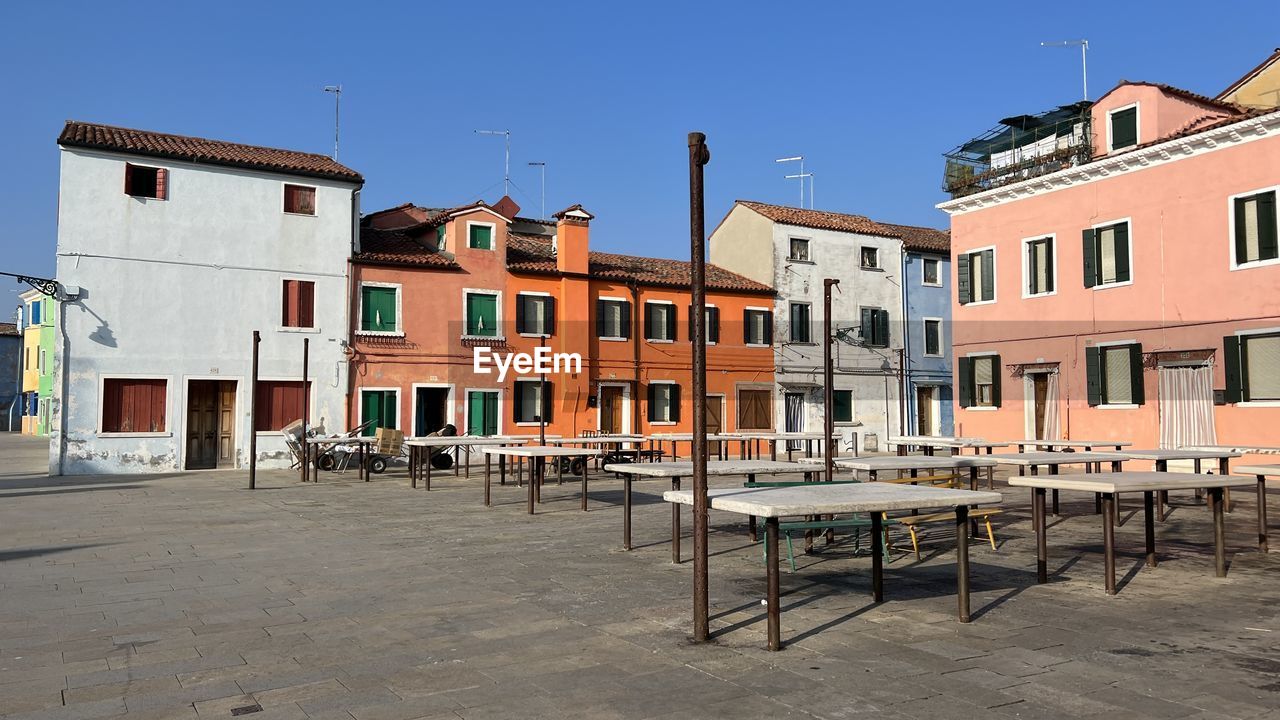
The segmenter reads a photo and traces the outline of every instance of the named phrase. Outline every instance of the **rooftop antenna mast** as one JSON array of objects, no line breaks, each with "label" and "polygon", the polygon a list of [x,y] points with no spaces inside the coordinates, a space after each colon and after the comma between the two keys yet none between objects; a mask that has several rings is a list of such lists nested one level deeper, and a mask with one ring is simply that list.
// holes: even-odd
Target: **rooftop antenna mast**
[{"label": "rooftop antenna mast", "polygon": [[475,130],[474,133],[482,135],[498,135],[505,136],[504,186],[504,195],[509,196],[510,176],[510,169],[509,165],[510,155],[510,143],[511,133],[509,129],[504,130]]},{"label": "rooftop antenna mast", "polygon": [[1079,46],[1081,50],[1083,89],[1083,99],[1088,102],[1089,96],[1087,86],[1087,51],[1089,47],[1089,43],[1087,39],[1079,39],[1077,40],[1070,40],[1046,42],[1039,43],[1043,47],[1072,47]]},{"label": "rooftop antenna mast", "polygon": [[342,85],[328,85],[323,88],[324,92],[333,93],[335,97],[335,133],[333,159],[337,162],[339,151],[340,108],[340,100],[342,89]]},{"label": "rooftop antenna mast", "polygon": [[785,175],[785,179],[800,179],[800,202],[799,207],[803,209],[804,205],[805,195],[804,191],[806,178],[811,178],[811,174],[804,173],[804,156],[793,156],[784,158],[776,159],[775,163],[799,162],[800,170],[799,174]]},{"label": "rooftop antenna mast", "polygon": [[545,179],[547,162],[528,162],[529,166],[539,167],[541,172],[541,202],[539,219],[546,220],[545,207],[545,195],[546,183]]}]

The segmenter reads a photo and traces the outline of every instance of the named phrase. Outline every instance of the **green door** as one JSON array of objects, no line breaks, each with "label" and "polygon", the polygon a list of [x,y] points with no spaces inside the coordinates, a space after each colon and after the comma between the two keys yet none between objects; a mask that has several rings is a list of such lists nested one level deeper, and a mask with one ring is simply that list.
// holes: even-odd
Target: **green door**
[{"label": "green door", "polygon": [[468,421],[467,434],[474,436],[487,436],[497,434],[498,418],[497,406],[498,402],[498,396],[497,392],[471,391],[468,397]]},{"label": "green door", "polygon": [[378,428],[395,428],[397,424],[397,409],[395,393],[390,391],[362,391],[362,418],[365,423],[371,419],[376,421],[362,432],[363,436],[373,436]]}]

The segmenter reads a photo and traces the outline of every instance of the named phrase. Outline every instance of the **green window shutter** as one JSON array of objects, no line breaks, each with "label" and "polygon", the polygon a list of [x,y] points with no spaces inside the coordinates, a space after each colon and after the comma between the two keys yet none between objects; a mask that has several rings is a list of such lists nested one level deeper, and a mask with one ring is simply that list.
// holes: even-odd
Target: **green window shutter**
[{"label": "green window shutter", "polygon": [[982,271],[982,277],[981,300],[986,301],[995,299],[994,250],[986,250],[981,253]]},{"label": "green window shutter", "polygon": [[957,256],[957,282],[958,302],[963,305],[972,302],[972,280],[970,268],[971,259],[969,254],[961,254]]},{"label": "green window shutter", "polygon": [[1082,234],[1083,270],[1084,287],[1093,288],[1097,283],[1097,232],[1093,229],[1085,229]]},{"label": "green window shutter", "polygon": [[1116,282],[1128,282],[1131,278],[1129,255],[1129,226],[1127,222],[1114,225],[1115,250]]},{"label": "green window shutter", "polygon": [[764,311],[764,332],[765,336],[764,341],[764,345],[772,345],[773,341],[773,315],[772,311]]},{"label": "green window shutter", "polygon": [[669,385],[670,393],[670,421],[678,423],[680,420],[681,389],[679,385]]},{"label": "green window shutter", "polygon": [[544,298],[543,307],[543,323],[545,334],[550,336],[555,334],[555,320],[556,316],[555,309],[555,297],[548,296]]},{"label": "green window shutter", "polygon": [[467,294],[467,313],[466,322],[468,335],[482,337],[497,337],[499,334],[497,324],[497,296],[478,294]]},{"label": "green window shutter", "polygon": [[1142,346],[1139,342],[1129,346],[1130,360],[1131,400],[1132,404],[1141,405],[1145,404],[1145,392],[1142,355],[1143,356]]},{"label": "green window shutter", "polygon": [[513,385],[512,400],[512,418],[513,422],[522,422],[524,418],[523,406],[524,407],[523,389],[524,382],[518,381]]},{"label": "green window shutter", "polygon": [[466,431],[468,435],[484,435],[485,423],[485,394],[478,392],[471,392],[468,398],[468,422]]},{"label": "green window shutter", "polygon": [[1276,192],[1270,191],[1257,196],[1259,255],[1260,260],[1275,259],[1280,256],[1280,244],[1277,237],[1277,215]]},{"label": "green window shutter", "polygon": [[861,308],[860,313],[859,338],[867,345],[874,345],[874,311],[868,308]]},{"label": "green window shutter", "polygon": [[668,339],[675,341],[677,338],[677,330],[678,314],[676,304],[667,305],[666,331]]},{"label": "green window shutter", "polygon": [[493,435],[497,434],[498,428],[498,407],[499,395],[496,393],[484,393],[484,424],[483,426],[485,435]]},{"label": "green window shutter", "polygon": [[1249,261],[1247,237],[1247,206],[1252,197],[1241,197],[1235,199],[1233,203],[1234,211],[1234,240],[1236,264],[1242,264]]},{"label": "green window shutter", "polygon": [[1232,335],[1223,337],[1224,352],[1223,357],[1226,384],[1225,395],[1225,402],[1230,403],[1238,403],[1244,400],[1242,379],[1241,344],[1239,336]]},{"label": "green window shutter", "polygon": [[381,418],[380,426],[386,428],[397,428],[399,424],[397,398],[395,393],[387,391],[384,395],[383,410]]},{"label": "green window shutter", "polygon": [[444,250],[446,239],[446,225],[441,225],[436,228],[436,234],[437,250]]},{"label": "green window shutter", "polygon": [[1129,108],[1111,114],[1111,149],[1120,149],[1129,147],[1137,144],[1137,108]]},{"label": "green window shutter", "polygon": [[650,340],[657,339],[657,332],[654,323],[654,304],[645,301],[644,306],[644,335],[645,339]]},{"label": "green window shutter", "polygon": [[541,398],[541,409],[543,422],[550,423],[553,417],[554,397],[553,382],[547,379],[542,388],[543,394]]},{"label": "green window shutter", "polygon": [[492,249],[492,228],[488,226],[478,225],[469,225],[469,247],[477,249],[481,249],[488,250]]},{"label": "green window shutter", "polygon": [[380,425],[383,412],[383,393],[379,391],[362,391],[362,422],[375,421],[374,423],[363,430],[361,434],[365,436],[372,436]]},{"label": "green window shutter", "polygon": [[1086,356],[1087,401],[1090,406],[1099,406],[1102,402],[1101,347],[1086,347]]},{"label": "green window shutter", "polygon": [[709,341],[719,343],[719,338],[720,320],[718,307],[710,307],[706,323],[706,335]]},{"label": "green window shutter", "polygon": [[992,396],[993,406],[998,408],[1002,406],[1002,381],[1003,367],[999,355],[989,356],[992,366]]},{"label": "green window shutter", "polygon": [[650,423],[655,422],[656,418],[656,391],[657,387],[654,383],[647,386],[647,418]]},{"label": "green window shutter", "polygon": [[621,313],[620,336],[625,339],[631,339],[631,304],[628,300],[621,303]]},{"label": "green window shutter", "polygon": [[528,318],[527,319],[528,309],[526,304],[529,299],[527,295],[517,294],[515,324],[517,333],[523,333],[527,332]]},{"label": "green window shutter", "polygon": [[364,286],[361,290],[361,330],[372,332],[396,332],[396,288],[391,288]]},{"label": "green window shutter", "polygon": [[837,390],[833,392],[833,422],[852,422],[851,391]]},{"label": "green window shutter", "polygon": [[607,301],[599,299],[597,299],[596,306],[596,337],[606,337],[606,323]]},{"label": "green window shutter", "polygon": [[752,340],[751,335],[751,319],[752,311],[748,310],[743,310],[743,340],[744,344],[751,344]]},{"label": "green window shutter", "polygon": [[1044,261],[1045,268],[1046,286],[1042,291],[1051,292],[1055,290],[1054,247],[1056,240],[1051,238],[1046,240],[1042,245],[1042,250],[1045,254]]},{"label": "green window shutter", "polygon": [[956,365],[957,376],[956,383],[959,388],[959,405],[963,408],[972,407],[974,403],[974,375],[972,358],[966,357],[958,357]]},{"label": "green window shutter", "polygon": [[890,343],[890,332],[889,315],[888,311],[883,309],[876,311],[877,322],[876,327],[878,334],[878,343],[879,347],[889,347]]}]

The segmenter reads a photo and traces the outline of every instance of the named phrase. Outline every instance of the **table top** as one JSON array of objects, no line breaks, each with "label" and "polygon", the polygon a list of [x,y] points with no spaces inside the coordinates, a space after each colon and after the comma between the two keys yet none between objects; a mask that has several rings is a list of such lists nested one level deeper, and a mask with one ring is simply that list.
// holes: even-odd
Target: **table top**
[{"label": "table top", "polygon": [[1263,446],[1255,445],[1207,445],[1205,446],[1188,446],[1182,449],[1189,450],[1218,451],[1233,451],[1248,454],[1280,454],[1280,447]]},{"label": "table top", "polygon": [[357,436],[355,437],[317,437],[307,438],[306,442],[310,444],[371,444],[377,442],[376,438],[365,436]]},{"label": "table top", "polygon": [[[872,456],[868,457],[842,456],[832,458],[834,464],[840,468],[868,471],[920,470],[933,469],[951,469],[977,467],[994,467],[999,463],[990,459],[992,455],[944,456],[907,455],[909,456]],[[797,462],[820,465],[824,463],[824,458],[800,458]]]},{"label": "table top", "polygon": [[1271,476],[1280,476],[1280,464],[1272,464],[1270,465],[1253,465],[1239,466],[1233,469],[1233,472],[1240,474]]},{"label": "table top", "polygon": [[556,445],[577,444],[625,444],[645,442],[647,437],[640,435],[611,435],[609,436],[560,438],[548,439],[548,443]]},{"label": "table top", "polygon": [[1140,449],[1138,450],[1125,450],[1120,453],[1131,459],[1146,460],[1185,460],[1235,458],[1241,457],[1243,453],[1227,450],[1219,450],[1213,451],[1178,449]]},{"label": "table top", "polygon": [[937,447],[972,447],[971,443],[985,443],[984,438],[972,437],[946,436],[892,436],[887,439],[887,444],[894,445],[925,445]]},{"label": "table top", "polygon": [[[999,503],[1003,499],[1000,493],[880,483],[830,484],[826,483],[812,483],[807,485],[777,488],[717,489],[707,491],[711,509],[763,517],[786,517],[821,514],[880,512]],[[663,498],[668,502],[693,505],[693,491],[666,491]]]},{"label": "table top", "polygon": [[1057,448],[1090,447],[1127,447],[1132,446],[1133,442],[1127,441],[1103,440],[1039,440],[1025,439],[1010,443],[1025,446],[1035,446]]},{"label": "table top", "polygon": [[1065,465],[1082,464],[1097,462],[1110,462],[1123,461],[1129,459],[1125,453],[1119,452],[1025,452],[1023,453],[999,453],[983,456],[988,459],[993,459],[1002,464],[1021,466]]},{"label": "table top", "polygon": [[821,432],[762,432],[750,431],[735,434],[739,437],[750,439],[771,440],[822,440],[825,434]]},{"label": "table top", "polygon": [[603,454],[599,449],[587,448],[573,448],[546,446],[516,446],[512,447],[488,447],[482,448],[482,452],[489,455],[500,455],[522,457],[566,457],[593,456]]},{"label": "table top", "polygon": [[[539,437],[537,433],[525,434],[514,435],[510,434],[502,435],[493,435],[481,436],[490,439],[512,441],[525,441],[523,442],[537,441]],[[546,439],[561,438],[562,435],[548,433],[543,436]]]},{"label": "table top", "polygon": [[475,436],[433,436],[407,439],[403,443],[408,446],[421,447],[481,446],[486,445],[500,445],[515,442],[522,442],[520,440],[497,437]]},{"label": "table top", "polygon": [[[748,474],[785,474],[814,472],[818,470],[810,465],[763,459],[764,460],[739,460],[707,461],[707,476],[743,475]],[[604,471],[631,475],[658,478],[690,477],[693,473],[693,464],[690,460],[676,462],[646,463],[611,463],[604,466]]]},{"label": "table top", "polygon": [[1247,486],[1256,484],[1255,478],[1233,475],[1179,473],[1146,471],[1125,471],[1121,472],[1062,475],[1016,476],[1007,479],[1011,486],[1109,493]]},{"label": "table top", "polygon": [[[692,441],[693,437],[693,433],[657,433],[649,435],[649,439],[657,441]],[[740,434],[724,433],[710,434],[706,436],[709,441],[742,441],[750,438]]]}]

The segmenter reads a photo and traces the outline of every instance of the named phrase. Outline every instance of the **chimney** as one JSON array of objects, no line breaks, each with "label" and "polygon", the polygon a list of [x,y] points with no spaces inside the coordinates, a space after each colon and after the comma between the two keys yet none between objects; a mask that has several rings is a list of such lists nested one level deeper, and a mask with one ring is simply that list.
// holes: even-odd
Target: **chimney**
[{"label": "chimney", "polygon": [[595,217],[578,205],[574,205],[553,215],[557,219],[556,232],[556,256],[557,268],[560,272],[573,273],[588,273],[589,231],[589,222]]}]

